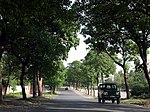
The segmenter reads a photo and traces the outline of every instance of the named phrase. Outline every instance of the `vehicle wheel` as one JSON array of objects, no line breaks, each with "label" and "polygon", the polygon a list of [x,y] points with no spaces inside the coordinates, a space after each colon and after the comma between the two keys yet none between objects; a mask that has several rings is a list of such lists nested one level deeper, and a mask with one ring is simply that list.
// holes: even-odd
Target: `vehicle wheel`
[{"label": "vehicle wheel", "polygon": [[120,104],[120,99],[118,97],[117,102],[117,104]]},{"label": "vehicle wheel", "polygon": [[116,100],[112,99],[112,103],[116,102],[114,101]]},{"label": "vehicle wheel", "polygon": [[105,103],[105,99],[102,99],[102,103]]},{"label": "vehicle wheel", "polygon": [[66,90],[68,90],[67,86],[65,89]]}]

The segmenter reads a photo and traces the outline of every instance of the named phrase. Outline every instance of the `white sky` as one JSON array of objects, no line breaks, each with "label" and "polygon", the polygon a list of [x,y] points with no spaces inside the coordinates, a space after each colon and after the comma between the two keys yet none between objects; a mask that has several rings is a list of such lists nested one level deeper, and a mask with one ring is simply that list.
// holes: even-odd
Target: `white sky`
[{"label": "white sky", "polygon": [[67,66],[67,64],[72,62],[76,60],[80,61],[81,59],[85,59],[83,58],[87,55],[88,51],[87,49],[86,51],[87,45],[82,41],[84,41],[84,37],[80,34],[78,34],[78,38],[80,38],[79,46],[77,46],[76,51],[74,47],[70,49],[68,56],[68,57],[67,61],[64,61],[64,65]]},{"label": "white sky", "polygon": [[[88,50],[86,50],[87,46],[83,41],[86,39],[83,37],[84,36],[78,33],[78,38],[80,38],[80,40],[79,44],[76,48],[76,50],[73,46],[70,50],[68,56],[67,61],[64,61],[64,65],[67,66],[67,64],[72,63],[72,62],[77,60],[80,61],[82,59],[84,59],[88,52]],[[71,0],[72,2],[73,4],[75,0]]]}]

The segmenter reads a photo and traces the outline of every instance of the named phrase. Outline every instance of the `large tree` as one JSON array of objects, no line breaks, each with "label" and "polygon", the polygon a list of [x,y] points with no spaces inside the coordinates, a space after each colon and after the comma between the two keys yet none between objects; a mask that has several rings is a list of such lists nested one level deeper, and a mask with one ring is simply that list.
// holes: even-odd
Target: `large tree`
[{"label": "large tree", "polygon": [[75,85],[76,89],[80,88],[78,87],[83,87],[87,88],[88,92],[88,94],[90,93],[89,91],[91,87],[91,91],[95,89],[96,85],[97,87],[99,83],[103,83],[104,81],[102,80],[110,75],[114,74],[116,67],[113,61],[107,54],[103,52],[104,53],[98,53],[98,52],[94,50],[90,50],[86,57],[85,56],[85,60],[81,60],[84,62],[76,61],[75,61],[69,64],[67,74],[67,79],[66,81],[71,84]]},{"label": "large tree", "polygon": [[67,68],[67,80],[69,84],[70,82],[73,86],[74,87],[77,89],[80,87],[81,81],[81,76],[82,78],[81,71],[82,73],[81,68],[81,62],[76,60],[77,61],[73,61],[72,64],[71,62]]},{"label": "large tree", "polygon": [[[7,51],[12,52],[19,58],[22,65],[26,65],[29,67],[31,61],[36,54],[36,58],[37,56],[36,52],[37,50],[37,45],[39,48],[40,40],[45,39],[43,40],[50,43],[49,48],[47,48],[41,47],[46,50],[47,50],[51,49],[51,53],[50,57],[54,57],[58,60],[65,59],[70,48],[71,47],[77,45],[78,41],[76,37],[76,33],[78,29],[77,19],[75,19],[75,11],[70,8],[72,3],[68,0],[63,1],[61,0],[35,0],[31,1],[27,0],[22,1],[18,0],[12,1],[14,0],[1,0],[0,3],[1,7],[0,14],[0,26],[1,24],[0,31],[0,60],[4,51],[9,50]],[[2,100],[2,93],[1,84],[0,87],[0,100]],[[26,69],[27,67],[22,66],[22,70]],[[29,51],[27,51],[27,46],[28,48],[29,46]],[[22,48],[26,48],[26,49],[23,50]],[[21,75],[22,79],[24,78]],[[38,44],[37,42],[38,39]],[[34,47],[31,46],[33,45]],[[25,94],[24,97],[25,99]]]},{"label": "large tree", "polygon": [[50,74],[52,75],[49,75],[45,76],[45,79],[44,84],[50,85],[52,90],[52,93],[55,94],[56,92],[56,88],[62,86],[62,84],[63,84],[65,80],[66,68],[65,69],[64,65],[62,61],[56,61],[55,63],[55,67],[54,65],[53,72],[52,70]]},{"label": "large tree", "polygon": [[95,50],[90,50],[86,57],[85,56],[84,64],[89,66],[89,67],[94,69],[95,71],[95,76],[97,80],[96,83],[97,81],[97,87],[99,83],[104,83],[104,81],[105,83],[104,78],[109,77],[109,75],[113,75],[116,70],[115,64],[114,63],[112,59],[104,52],[98,52]]},{"label": "large tree", "polygon": [[11,86],[11,84],[10,86],[11,80],[15,79],[19,76],[17,75],[20,74],[19,65],[18,67],[19,61],[15,56],[10,55],[10,54],[5,52],[3,55],[2,60],[2,71],[3,77],[2,82],[4,89],[3,88],[4,92],[4,97],[7,93],[7,88]]},{"label": "large tree", "polygon": [[[91,41],[88,43],[93,43],[100,48],[106,49],[104,48],[106,48],[112,44],[111,42],[113,39],[115,43],[116,37],[119,38],[126,40],[132,41],[137,45],[139,54],[142,60],[142,67],[146,78],[149,85],[149,92],[150,90],[150,78],[148,74],[147,61],[147,49],[149,48],[150,44],[149,45],[150,37],[150,15],[149,4],[149,0],[135,1],[137,0],[128,1],[120,0],[114,1],[98,0],[100,1],[86,0],[78,0],[78,4],[80,8],[79,12],[80,10],[81,17],[80,19],[84,27],[83,34],[91,36]],[[110,41],[110,43],[105,43],[105,39]],[[118,33],[120,33],[124,36],[117,36]]]}]

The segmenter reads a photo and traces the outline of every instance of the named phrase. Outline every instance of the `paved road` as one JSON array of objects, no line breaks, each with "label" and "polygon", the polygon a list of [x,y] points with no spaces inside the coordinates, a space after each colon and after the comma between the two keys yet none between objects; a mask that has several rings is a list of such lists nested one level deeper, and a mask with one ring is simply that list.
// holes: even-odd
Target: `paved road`
[{"label": "paved road", "polygon": [[98,103],[96,99],[88,98],[85,97],[72,90],[64,90],[64,88],[59,88],[60,94],[56,96],[52,99],[51,100],[44,103],[42,105],[35,109],[30,112],[150,112],[150,109],[134,105],[116,104],[112,104],[111,102],[107,102],[107,100],[105,104],[102,104]]}]

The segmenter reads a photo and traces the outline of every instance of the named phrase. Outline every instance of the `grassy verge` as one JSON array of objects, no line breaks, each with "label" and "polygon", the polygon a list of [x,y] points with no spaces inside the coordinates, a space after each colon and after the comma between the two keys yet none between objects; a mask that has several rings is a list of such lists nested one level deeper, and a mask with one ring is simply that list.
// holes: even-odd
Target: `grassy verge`
[{"label": "grassy verge", "polygon": [[17,92],[19,93],[14,93],[8,94],[5,96],[4,97],[5,99],[12,98],[21,98],[22,96],[21,92]]},{"label": "grassy verge", "polygon": [[[50,93],[52,92],[44,92],[42,96],[36,96],[36,98],[34,98],[32,97],[32,93],[31,95],[27,94],[27,100],[31,100],[30,99],[34,100],[35,99],[35,100],[39,99],[39,100],[43,98],[50,98],[54,95]],[[6,94],[8,95],[4,96],[4,99],[12,100],[15,99],[20,99],[18,100],[22,99],[22,93],[18,92],[20,93],[16,93]]]},{"label": "grassy verge", "polygon": [[132,99],[127,99],[121,100],[122,103],[129,104],[134,104],[139,105],[150,108],[150,98],[144,99],[138,99],[130,98]]}]

